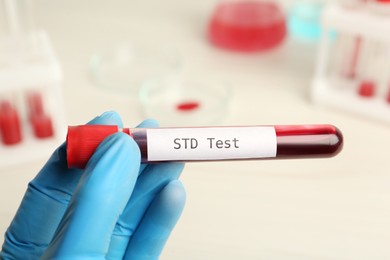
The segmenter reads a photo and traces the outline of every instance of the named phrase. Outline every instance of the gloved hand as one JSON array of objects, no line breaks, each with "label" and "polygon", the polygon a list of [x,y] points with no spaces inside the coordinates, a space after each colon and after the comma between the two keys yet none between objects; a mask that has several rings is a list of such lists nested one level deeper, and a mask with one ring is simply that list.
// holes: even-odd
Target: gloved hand
[{"label": "gloved hand", "polygon": [[[158,259],[161,252],[172,230],[181,214],[185,201],[185,192],[181,182],[177,180],[183,170],[183,163],[172,163],[149,165],[140,165],[140,152],[134,140],[122,133],[116,133],[106,138],[99,146],[89,162],[85,170],[67,169],[65,144],[59,147],[36,177],[31,181],[18,211],[6,233],[0,259],[116,259]],[[116,124],[123,128],[119,115],[114,112],[107,112],[93,120],[89,124]],[[142,122],[141,127],[156,127],[156,122],[150,120]]]}]

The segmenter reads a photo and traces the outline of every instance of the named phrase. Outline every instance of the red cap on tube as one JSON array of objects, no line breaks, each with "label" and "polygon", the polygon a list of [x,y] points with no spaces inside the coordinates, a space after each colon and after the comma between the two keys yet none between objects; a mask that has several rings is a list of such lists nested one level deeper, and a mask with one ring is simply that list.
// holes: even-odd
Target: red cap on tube
[{"label": "red cap on tube", "polygon": [[76,126],[69,126],[68,130],[66,147],[67,149],[67,162],[69,168],[84,168],[98,146],[106,137],[110,135],[119,131],[118,126],[114,125],[83,125],[82,127]]}]

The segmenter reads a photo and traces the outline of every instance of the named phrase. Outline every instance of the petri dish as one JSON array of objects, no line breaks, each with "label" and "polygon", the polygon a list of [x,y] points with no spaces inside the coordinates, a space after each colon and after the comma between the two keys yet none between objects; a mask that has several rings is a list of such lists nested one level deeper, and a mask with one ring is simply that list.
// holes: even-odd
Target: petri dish
[{"label": "petri dish", "polygon": [[209,23],[208,32],[209,39],[215,46],[231,50],[247,52],[264,51],[271,49],[279,45],[286,38],[286,21],[285,16],[278,4],[270,1],[246,0],[240,1],[221,1],[214,10]]},{"label": "petri dish", "polygon": [[145,47],[140,47],[128,44],[121,44],[93,55],[90,61],[90,71],[94,82],[99,86],[114,92],[125,93],[137,93],[143,82],[149,78],[164,77],[178,73],[180,67],[179,56],[174,50],[163,48],[158,49]]},{"label": "petri dish", "polygon": [[158,120],[161,126],[200,126],[213,125],[222,121],[227,114],[232,92],[231,87],[226,83],[207,82],[183,81],[173,79],[171,80],[150,80],[146,82],[140,90],[139,95],[144,116]]}]

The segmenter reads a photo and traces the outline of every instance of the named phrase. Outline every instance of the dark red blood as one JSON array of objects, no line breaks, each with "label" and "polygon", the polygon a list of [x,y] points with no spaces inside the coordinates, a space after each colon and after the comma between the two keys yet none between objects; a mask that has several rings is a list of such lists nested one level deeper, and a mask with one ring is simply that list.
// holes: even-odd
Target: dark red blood
[{"label": "dark red blood", "polygon": [[191,111],[196,109],[199,108],[200,105],[199,102],[193,101],[189,101],[191,102],[185,102],[177,104],[176,109],[180,111]]},{"label": "dark red blood", "polygon": [[323,155],[333,156],[340,152],[343,146],[343,136],[339,129],[331,125],[300,125],[302,126],[294,125],[286,125],[282,126],[275,126],[275,129],[277,137],[277,156],[281,158],[292,158],[304,155],[307,157],[324,157]]},{"label": "dark red blood", "polygon": [[18,143],[22,140],[22,137],[19,116],[17,110],[12,106],[10,102],[6,101],[0,101],[0,131],[2,142],[7,145],[10,145]]}]

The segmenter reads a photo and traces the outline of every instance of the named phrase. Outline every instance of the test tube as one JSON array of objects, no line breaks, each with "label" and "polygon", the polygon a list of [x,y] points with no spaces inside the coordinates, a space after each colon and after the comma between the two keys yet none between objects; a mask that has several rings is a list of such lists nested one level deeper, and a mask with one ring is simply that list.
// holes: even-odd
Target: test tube
[{"label": "test tube", "polygon": [[390,85],[389,83],[387,92],[386,97],[386,101],[389,105],[390,103]]},{"label": "test tube", "polygon": [[162,128],[125,128],[121,129],[113,125],[85,125],[81,126],[69,126],[67,138],[67,154],[68,168],[84,168],[95,150],[103,139],[116,132],[123,132],[130,135],[139,146],[141,153],[141,161],[145,163],[210,161],[241,160],[307,158],[333,157],[341,151],[343,144],[343,136],[339,129],[332,125],[289,125],[267,126],[244,126],[210,127]]},{"label": "test tube", "polygon": [[332,60],[330,64],[330,73],[336,77],[340,77],[343,79],[354,80],[358,77],[361,60],[362,39],[361,36],[352,35],[345,33],[339,32],[336,39],[332,44],[336,53],[332,56]]},{"label": "test tube", "polygon": [[5,100],[0,100],[0,130],[2,142],[6,145],[13,145],[21,142],[22,138],[21,128],[20,123],[19,114],[16,108],[12,104],[9,100],[3,99]]},{"label": "test tube", "polygon": [[39,91],[31,91],[27,93],[28,114],[29,120],[33,129],[35,137],[42,139],[43,138],[48,138],[54,135],[53,127],[51,117],[46,113],[43,100],[42,95]]},{"label": "test tube", "polygon": [[[361,77],[361,71],[362,63],[364,63],[364,49],[366,49],[366,39],[364,39],[362,35],[358,34],[351,34],[344,32],[339,31],[337,35],[337,39],[335,42],[337,52],[334,56],[334,64],[331,65],[335,68],[336,75],[348,80],[355,80]],[[350,0],[342,2],[343,9],[365,9],[367,4],[368,0]]]},{"label": "test tube", "polygon": [[387,93],[388,84],[390,79],[388,70],[390,54],[389,43],[385,41],[376,40],[372,39],[365,40],[366,45],[362,50],[363,61],[361,65],[362,70],[361,73],[360,84],[358,87],[358,94],[363,97],[386,97]]},{"label": "test tube", "polygon": [[387,67],[384,81],[384,91],[387,104],[390,105],[390,71],[389,67],[390,63],[390,46],[388,46],[387,49],[387,54],[386,58],[388,66],[387,64],[386,69]]}]

